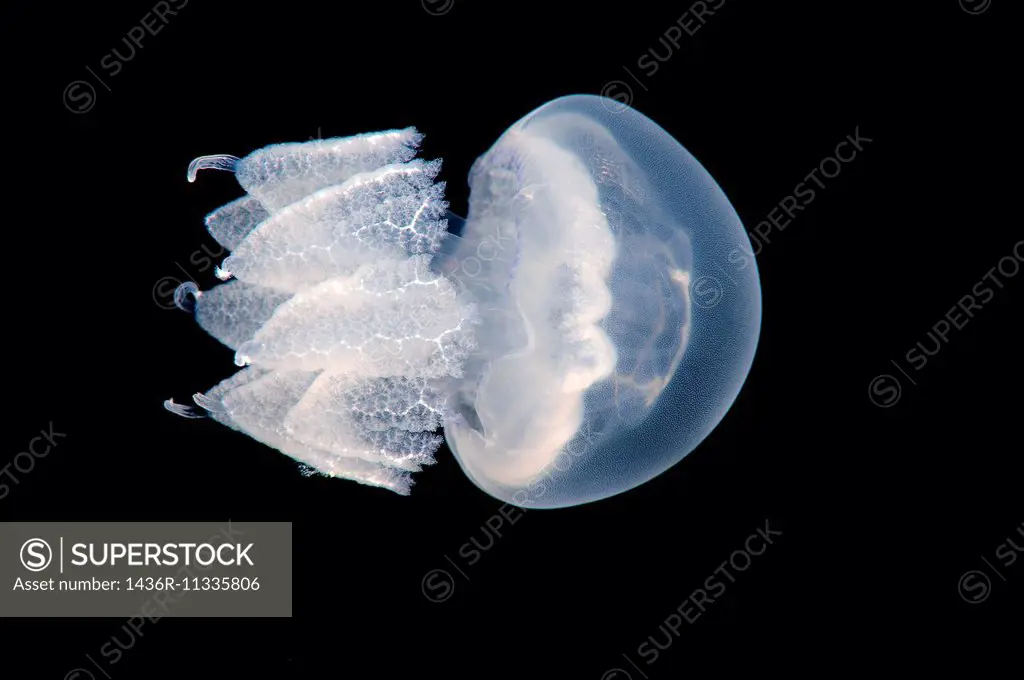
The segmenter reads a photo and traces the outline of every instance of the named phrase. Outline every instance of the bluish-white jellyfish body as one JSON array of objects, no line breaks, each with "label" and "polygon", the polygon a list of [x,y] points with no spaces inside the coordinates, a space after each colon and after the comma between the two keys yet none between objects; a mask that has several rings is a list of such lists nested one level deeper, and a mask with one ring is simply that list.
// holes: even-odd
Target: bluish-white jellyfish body
[{"label": "bluish-white jellyfish body", "polygon": [[471,169],[469,211],[465,221],[448,212],[443,183],[435,181],[441,162],[415,158],[422,136],[412,128],[305,143],[272,145],[246,156],[203,156],[189,166],[189,181],[202,169],[232,170],[247,195],[209,214],[208,232],[231,253],[216,271],[226,282],[202,292],[189,282],[175,293],[180,307],[193,307],[200,326],[233,350],[240,370],[186,406],[167,400],[167,409],[190,418],[206,414],[302,462],[306,470],[409,493],[413,474],[431,463],[444,437],[468,478],[492,496],[523,507],[563,507],[593,501],[628,490],[659,474],[691,452],[720,421],[738,393],[752,363],[760,327],[761,305],[758,275],[741,222],[721,190],[703,167],[665,131],[634,109],[600,97],[579,95],[553,100],[509,128]]}]

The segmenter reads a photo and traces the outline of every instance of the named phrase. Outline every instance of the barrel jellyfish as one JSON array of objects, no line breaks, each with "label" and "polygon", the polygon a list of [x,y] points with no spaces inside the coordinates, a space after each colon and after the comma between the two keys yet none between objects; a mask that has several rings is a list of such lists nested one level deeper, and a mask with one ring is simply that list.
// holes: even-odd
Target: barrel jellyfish
[{"label": "barrel jellyfish", "polygon": [[174,293],[177,305],[193,313],[202,329],[235,351],[237,371],[186,406],[168,399],[166,409],[187,417],[209,416],[301,462],[304,473],[338,477],[409,494],[414,473],[431,464],[443,440],[473,483],[499,500],[525,507],[553,508],[582,504],[626,491],[658,475],[690,453],[724,417],[749,372],[759,335],[761,311],[759,276],[742,223],[714,179],[673,137],[636,110],[600,96],[578,95],[552,100],[515,123],[472,165],[467,218],[449,213],[438,161],[416,158],[422,135],[413,128],[265,147],[242,158],[222,154],[196,158],[187,169],[190,183],[200,169],[230,170],[247,194],[210,213],[204,221],[211,236],[230,252],[214,273],[225,282],[204,291],[187,282]]}]

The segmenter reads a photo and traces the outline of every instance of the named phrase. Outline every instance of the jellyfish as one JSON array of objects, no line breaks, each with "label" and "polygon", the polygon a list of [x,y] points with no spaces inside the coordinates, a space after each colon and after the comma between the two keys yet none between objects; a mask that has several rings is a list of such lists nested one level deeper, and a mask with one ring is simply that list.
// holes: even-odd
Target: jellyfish
[{"label": "jellyfish", "polygon": [[516,122],[472,165],[467,214],[464,218],[449,212],[438,161],[416,158],[423,136],[414,128],[268,146],[241,158],[229,155],[202,156],[189,165],[187,179],[194,182],[199,170],[232,171],[246,195],[211,212],[205,220],[210,235],[230,252],[215,272],[223,282],[205,291],[187,282],[174,293],[177,306],[192,312],[201,328],[234,351],[237,371],[187,405],[168,400],[164,407],[184,417],[210,417],[297,460],[303,473],[339,477],[409,495],[415,474],[434,462],[443,441],[473,484],[497,499],[522,507],[559,508],[600,500],[643,484],[683,459],[719,424],[742,387],[753,361],[760,329],[761,303],[757,269],[743,225],[721,189],[698,161],[661,127],[633,108],[600,96],[574,95],[550,101]]}]

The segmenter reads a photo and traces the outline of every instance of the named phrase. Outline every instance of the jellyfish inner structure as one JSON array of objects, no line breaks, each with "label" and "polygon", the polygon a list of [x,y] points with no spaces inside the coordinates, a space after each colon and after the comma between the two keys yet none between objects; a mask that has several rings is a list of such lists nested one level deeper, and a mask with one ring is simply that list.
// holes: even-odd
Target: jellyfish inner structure
[{"label": "jellyfish inner structure", "polygon": [[231,170],[247,194],[206,216],[209,234],[230,252],[215,272],[224,282],[204,291],[187,282],[174,293],[179,306],[194,312],[198,325],[234,351],[238,370],[187,405],[166,401],[165,408],[185,417],[210,417],[300,461],[304,472],[344,478],[408,495],[415,473],[431,463],[444,439],[469,479],[494,498],[525,507],[565,507],[605,498],[642,484],[685,457],[717,426],[737,395],[752,363],[760,327],[760,285],[748,238],[735,211],[708,172],[670,135],[638,111],[600,96],[578,95],[552,100],[513,124],[471,168],[468,216],[463,220],[449,212],[438,161],[416,158],[422,136],[414,128],[266,147],[241,158],[225,155],[197,157],[188,168],[189,182],[203,169]]}]

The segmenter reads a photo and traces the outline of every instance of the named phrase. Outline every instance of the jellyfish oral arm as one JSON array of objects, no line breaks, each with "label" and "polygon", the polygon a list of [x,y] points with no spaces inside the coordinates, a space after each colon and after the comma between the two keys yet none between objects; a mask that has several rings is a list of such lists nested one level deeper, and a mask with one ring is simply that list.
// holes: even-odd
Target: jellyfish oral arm
[{"label": "jellyfish oral arm", "polygon": [[430,262],[446,235],[444,186],[433,181],[441,164],[413,159],[421,135],[411,128],[348,138],[268,147],[240,159],[229,155],[203,156],[189,164],[189,182],[201,168],[233,171],[248,195],[212,212],[205,220],[211,235],[233,252],[218,269],[218,277],[233,279],[204,292],[189,282],[175,292],[178,305],[194,312],[199,325],[236,352],[236,364],[245,367],[195,399],[196,408],[166,401],[167,410],[190,418],[203,413],[292,457],[320,474],[341,477],[407,494],[412,484],[411,474],[434,462],[446,400],[439,384],[460,374],[462,361],[472,347],[472,306],[457,297],[451,284],[431,269]]}]

